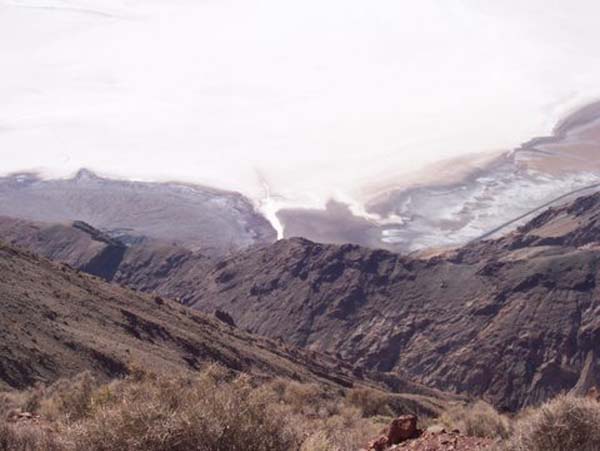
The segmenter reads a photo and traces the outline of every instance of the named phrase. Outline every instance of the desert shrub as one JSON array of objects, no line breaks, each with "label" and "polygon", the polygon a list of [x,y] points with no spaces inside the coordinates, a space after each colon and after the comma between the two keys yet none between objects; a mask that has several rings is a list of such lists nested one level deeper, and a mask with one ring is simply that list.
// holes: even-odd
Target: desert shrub
[{"label": "desert shrub", "polygon": [[211,363],[202,367],[202,376],[211,380],[215,383],[232,382],[237,377],[237,373],[229,368],[223,366],[215,363]]},{"label": "desert shrub", "polygon": [[300,451],[337,451],[336,446],[331,438],[323,431],[318,431],[310,435],[303,441]]},{"label": "desert shrub", "polygon": [[271,381],[238,374],[217,365],[209,365],[196,377],[177,377],[149,372],[142,367],[130,368],[129,377],[101,385],[87,372],[69,380],[61,380],[47,387],[39,387],[23,392],[12,392],[0,395],[0,405],[18,412],[27,404],[41,417],[3,426],[0,450],[84,451],[275,451],[292,450],[313,451],[349,451],[357,449],[381,430],[389,422],[389,418],[365,417],[361,406],[373,404],[377,392],[345,397],[340,390],[282,379]]},{"label": "desert shrub", "polygon": [[38,412],[41,402],[44,397],[46,393],[46,387],[42,384],[37,384],[35,386],[24,393],[24,399],[21,406],[21,410],[28,412]]},{"label": "desert shrub", "polygon": [[377,434],[384,424],[375,422],[371,419],[363,418],[362,410],[350,404],[343,396],[343,392],[325,389],[314,384],[306,384],[277,378],[266,386],[275,395],[278,406],[278,412],[285,417],[288,425],[297,439],[300,451],[349,451],[361,448],[365,441]]},{"label": "desert shrub", "polygon": [[286,426],[284,417],[275,410],[277,404],[273,402],[273,393],[261,388],[254,388],[247,378],[241,377],[230,383],[219,383],[207,374],[192,381],[161,377],[135,383],[123,382],[117,389],[119,393],[115,400],[96,409],[93,416],[73,426],[70,434],[77,449],[96,451],[154,450],[241,451],[272,451],[292,449],[296,444],[297,439]]},{"label": "desert shrub", "polygon": [[2,392],[0,395],[0,422],[1,422],[13,416],[21,407],[24,402],[25,394],[20,392]]},{"label": "desert shrub", "polygon": [[585,398],[578,398],[566,395],[561,395],[535,409],[530,409],[517,420],[513,437],[505,444],[504,449],[514,451],[545,451],[549,450],[558,451],[597,451],[600,447],[600,403],[594,400]]},{"label": "desert shrub", "polygon": [[97,382],[90,372],[84,372],[70,380],[66,379],[62,379],[56,382],[46,389],[37,409],[45,418],[53,420],[60,419],[67,422],[77,421],[89,415],[92,407],[92,402],[94,393],[98,386]]},{"label": "desert shrub", "polygon": [[284,403],[291,407],[294,413],[302,413],[308,415],[318,415],[319,408],[322,404],[325,398],[324,394],[320,388],[313,384],[302,384],[294,381],[290,381],[285,384],[285,388],[281,398]]},{"label": "desert shrub", "polygon": [[61,379],[49,386],[38,384],[27,390],[20,392],[8,392],[0,393],[0,410],[8,418],[7,412],[14,412],[19,411],[23,412],[38,413],[48,420],[56,421],[60,417],[61,421],[75,421],[86,416],[89,412],[93,400],[92,396],[99,385],[90,372],[84,372],[71,379]]},{"label": "desert shrub", "polygon": [[0,451],[64,451],[65,449],[57,442],[55,437],[48,432],[38,427],[26,425],[16,425],[4,423],[0,423]]},{"label": "desert shrub", "polygon": [[315,384],[309,383],[303,383],[279,378],[267,384],[267,388],[274,393],[279,403],[286,406],[289,414],[296,415],[302,415],[313,419],[326,418],[338,414],[343,403],[342,393],[325,389]]},{"label": "desert shrub", "polygon": [[370,417],[378,415],[387,416],[393,416],[394,414],[389,406],[387,397],[383,392],[368,388],[357,388],[349,391],[347,395],[347,399],[350,404],[361,409],[362,412],[365,417]]},{"label": "desert shrub", "polygon": [[386,426],[389,420],[387,419],[380,423],[363,417],[361,410],[353,406],[343,406],[337,414],[324,419],[316,423],[309,423],[307,426],[311,428],[311,433],[306,435],[301,447],[301,451],[318,451],[322,450],[331,451],[346,451],[358,449],[365,445],[367,440],[377,436],[381,430]]},{"label": "desert shrub", "polygon": [[454,406],[445,411],[440,418],[440,422],[450,430],[457,429],[462,433],[471,436],[490,438],[506,438],[510,435],[511,429],[511,424],[509,419],[505,416],[500,414],[490,405],[482,401],[477,401],[476,403],[466,406]]}]

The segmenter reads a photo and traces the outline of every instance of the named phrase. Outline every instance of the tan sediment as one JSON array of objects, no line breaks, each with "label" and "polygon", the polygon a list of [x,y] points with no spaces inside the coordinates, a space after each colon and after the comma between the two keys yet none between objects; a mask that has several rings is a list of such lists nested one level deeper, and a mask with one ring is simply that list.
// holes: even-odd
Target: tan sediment
[{"label": "tan sediment", "polygon": [[392,192],[404,191],[422,187],[442,187],[455,186],[468,183],[470,179],[492,173],[495,167],[506,164],[514,165],[515,170],[533,171],[555,176],[586,172],[600,172],[600,102],[596,102],[576,110],[559,122],[555,128],[552,136],[534,138],[513,151],[504,150],[471,154],[444,160],[428,165],[419,171],[401,176],[388,174],[381,177],[379,182],[373,183],[362,189],[361,194],[368,204],[380,202]]},{"label": "tan sediment", "polygon": [[553,175],[560,175],[572,172],[585,172],[600,171],[600,102],[594,102],[577,110],[558,123],[554,130],[553,136],[534,139],[525,144],[517,151],[528,168]]},{"label": "tan sediment", "polygon": [[374,200],[391,192],[427,186],[446,186],[464,183],[471,178],[511,159],[511,152],[504,150],[469,154],[436,162],[428,165],[417,171],[406,174],[385,175],[380,177],[378,182],[370,184],[362,188],[361,194],[365,199]]},{"label": "tan sediment", "polygon": [[540,152],[536,157],[532,156],[527,162],[527,166],[533,169],[555,175],[581,171],[585,172],[600,171],[600,120],[588,128],[581,130],[577,130],[567,135],[559,142],[546,144],[538,146],[534,149]]}]

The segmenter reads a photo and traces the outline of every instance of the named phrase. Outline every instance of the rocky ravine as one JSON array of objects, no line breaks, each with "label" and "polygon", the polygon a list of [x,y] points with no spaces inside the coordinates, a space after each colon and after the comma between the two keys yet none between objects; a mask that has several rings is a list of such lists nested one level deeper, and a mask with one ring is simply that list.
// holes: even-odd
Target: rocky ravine
[{"label": "rocky ravine", "polygon": [[480,242],[428,259],[414,259],[379,250],[371,250],[352,245],[323,245],[300,239],[285,240],[261,249],[243,252],[218,264],[197,287],[191,304],[203,310],[218,308],[228,311],[241,326],[257,333],[286,340],[309,348],[337,352],[340,357],[368,369],[404,371],[421,382],[448,390],[482,396],[502,408],[512,410],[547,399],[564,390],[598,381],[596,364],[600,342],[600,310],[598,286],[598,266],[600,262],[600,194],[581,198],[566,206],[547,210],[519,230],[497,240]]},{"label": "rocky ravine", "polygon": [[[247,250],[225,259],[187,266],[176,262],[145,247],[134,250],[151,261],[133,257],[127,271],[118,269],[113,279],[147,290],[156,290],[205,311],[226,310],[238,325],[250,331],[316,350],[330,352],[366,371],[405,373],[420,382],[446,390],[482,396],[502,408],[512,410],[544,400],[563,390],[584,390],[597,381],[597,350],[600,343],[600,322],[597,286],[597,269],[600,259],[600,194],[595,194],[558,208],[549,209],[517,231],[497,240],[483,241],[428,258],[413,258],[352,245],[322,245],[302,239],[283,240],[269,246]],[[43,248],[39,241],[32,240],[34,250]]]},{"label": "rocky ravine", "polygon": [[0,389],[29,387],[38,382],[50,383],[61,377],[71,377],[86,369],[105,379],[126,375],[132,365],[165,373],[182,374],[196,371],[206,365],[216,363],[237,372],[247,372],[264,378],[279,377],[313,383],[333,391],[354,387],[369,387],[380,391],[394,408],[427,414],[438,414],[449,401],[458,399],[412,382],[397,375],[390,375],[389,385],[353,374],[353,367],[329,355],[301,349],[268,338],[251,335],[214,317],[195,312],[168,299],[140,294],[30,253],[0,242],[0,303],[2,310],[0,317]]}]

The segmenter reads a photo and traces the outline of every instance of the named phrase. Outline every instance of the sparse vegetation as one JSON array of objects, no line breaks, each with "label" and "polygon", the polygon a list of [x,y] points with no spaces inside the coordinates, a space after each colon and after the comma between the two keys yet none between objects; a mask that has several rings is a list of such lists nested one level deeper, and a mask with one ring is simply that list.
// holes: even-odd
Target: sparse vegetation
[{"label": "sparse vegetation", "polygon": [[285,426],[285,417],[279,414],[272,393],[263,388],[253,386],[248,378],[241,376],[230,382],[218,381],[206,373],[193,380],[182,380],[152,377],[136,383],[116,383],[109,387],[88,418],[69,428],[76,449],[86,449],[95,451],[160,450],[186,451],[191,450],[207,451],[250,450],[262,451],[292,449],[296,440],[295,434]]},{"label": "sparse vegetation", "polygon": [[368,388],[357,388],[349,391],[348,395],[348,399],[350,403],[358,408],[362,411],[364,416],[369,417],[378,415],[387,416],[393,416],[393,413],[388,403],[388,398],[383,392]]},{"label": "sparse vegetation", "polygon": [[42,389],[43,397],[39,402],[39,408],[37,409],[44,418],[51,420],[60,420],[66,423],[71,423],[87,417],[98,398],[104,392],[98,389],[98,383],[92,375],[88,372],[84,372],[71,380],[60,380],[50,386],[47,390]]},{"label": "sparse vegetation", "polygon": [[[88,371],[68,380],[61,380],[47,387],[38,385],[26,391],[0,393],[0,451],[333,451],[347,451],[360,448],[383,429],[398,412],[393,412],[384,394],[372,388],[361,387],[344,391],[282,379],[268,380],[237,373],[217,365],[211,365],[194,377],[174,377],[147,372],[141,367],[129,368],[129,377],[104,384],[99,382]],[[496,451],[595,451],[600,443],[600,401],[562,395],[538,408],[529,408],[513,419],[499,413],[490,405],[481,401],[465,406],[455,405],[434,421],[449,430],[458,429],[463,435],[496,440]]]},{"label": "sparse vegetation", "polygon": [[[366,417],[350,396],[338,391],[329,391],[315,384],[303,384],[282,379],[266,382],[216,366],[210,366],[196,377],[172,377],[148,373],[139,368],[132,368],[129,377],[102,385],[86,372],[71,380],[61,380],[47,387],[37,386],[25,392],[5,393],[0,398],[3,408],[13,413],[0,422],[0,451],[136,451],[218,451],[349,450],[359,448],[384,425],[386,420]],[[31,413],[33,417],[22,418],[23,412]]]},{"label": "sparse vegetation", "polygon": [[63,451],[64,449],[57,441],[56,436],[48,431],[37,426],[27,425],[12,425],[4,422],[0,422],[0,451]]},{"label": "sparse vegetation", "polygon": [[471,405],[451,407],[434,421],[449,430],[458,429],[463,435],[495,439],[494,451],[600,451],[600,401],[590,398],[583,398],[566,395],[560,395],[538,407],[528,407],[513,417],[500,414],[489,404],[479,401]]},{"label": "sparse vegetation", "polygon": [[527,409],[515,422],[515,432],[506,445],[501,448],[508,451],[545,451],[549,450],[558,451],[597,451],[600,447],[600,402],[586,398],[578,398],[566,395],[561,395],[535,409]]},{"label": "sparse vegetation", "polygon": [[509,418],[499,413],[490,405],[482,401],[478,401],[473,404],[465,406],[460,405],[449,408],[440,418],[440,422],[449,430],[458,430],[465,435],[477,437],[496,439],[505,439],[509,437],[511,432],[511,423]]}]

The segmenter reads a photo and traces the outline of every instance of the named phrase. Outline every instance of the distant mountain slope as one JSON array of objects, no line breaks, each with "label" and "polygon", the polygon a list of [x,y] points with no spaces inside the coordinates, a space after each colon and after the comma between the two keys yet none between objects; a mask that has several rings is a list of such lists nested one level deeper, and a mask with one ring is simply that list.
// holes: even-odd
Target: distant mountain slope
[{"label": "distant mountain slope", "polygon": [[27,248],[48,258],[66,263],[91,274],[99,276],[107,280],[112,280],[124,257],[127,247],[122,243],[110,237],[80,221],[68,225],[58,224],[49,224],[5,217],[0,216],[0,239],[14,245]]},{"label": "distant mountain slope", "polygon": [[[517,231],[496,240],[479,241],[452,251],[432,253],[433,258],[416,258],[350,245],[322,245],[302,239],[283,240],[268,246],[243,251],[228,258],[211,260],[182,249],[163,246],[160,251],[145,245],[130,246],[114,279],[138,288],[162,293],[210,313],[218,309],[228,312],[239,326],[252,332],[316,350],[332,352],[363,370],[403,373],[423,383],[442,389],[486,397],[497,405],[511,410],[544,400],[563,390],[582,390],[600,380],[597,368],[600,340],[598,273],[600,258],[600,192],[543,212]],[[45,232],[32,235],[27,227],[20,227],[22,243],[49,256],[56,245]],[[83,246],[72,258],[88,252]],[[5,233],[0,219],[0,236]]]},{"label": "distant mountain slope", "polygon": [[258,243],[272,243],[276,238],[276,233],[268,221],[256,211],[248,199],[239,194],[200,186],[172,183],[152,183],[121,181],[102,178],[86,170],[81,170],[73,179],[43,180],[32,174],[22,174],[0,178],[0,215],[45,222],[59,223],[79,220],[87,222],[113,237],[118,237],[127,242],[134,242],[146,238],[164,240],[193,249],[203,249],[206,253],[221,254]]},{"label": "distant mountain slope", "polygon": [[65,263],[75,268],[100,277],[108,281],[120,283],[139,290],[175,297],[185,301],[194,290],[196,281],[214,264],[213,259],[200,252],[194,252],[184,247],[155,240],[146,239],[142,242],[126,245],[117,239],[111,238],[88,224],[80,221],[64,224],[55,224],[30,221],[0,216],[0,239],[10,244],[28,249],[45,257]]},{"label": "distant mountain slope", "polygon": [[340,388],[363,385],[406,392],[394,396],[422,411],[436,412],[451,397],[408,380],[397,374],[387,374],[386,385],[355,376],[352,367],[328,355],[295,348],[269,339],[248,334],[219,320],[191,310],[169,300],[139,294],[29,253],[0,243],[0,389],[9,387],[24,388],[40,381],[53,381],[60,377],[68,377],[88,369],[107,378],[126,374],[129,364],[175,373],[193,371],[210,362],[217,362],[232,369],[267,376],[278,376]]},{"label": "distant mountain slope", "polygon": [[570,390],[580,379],[600,381],[595,365],[585,365],[586,358],[595,363],[600,355],[600,294],[598,290],[600,257],[600,194],[594,194],[562,207],[547,210],[519,230],[498,240],[480,242],[425,260],[404,257],[381,250],[371,250],[352,245],[323,245],[300,239],[285,240],[260,249],[243,252],[220,263],[197,286],[192,302],[195,307],[209,311],[217,307],[229,312],[240,325],[254,332],[318,350],[336,352],[344,359],[380,371],[401,370],[420,381],[443,389],[485,396],[502,408],[513,409],[544,400],[563,390]]}]

